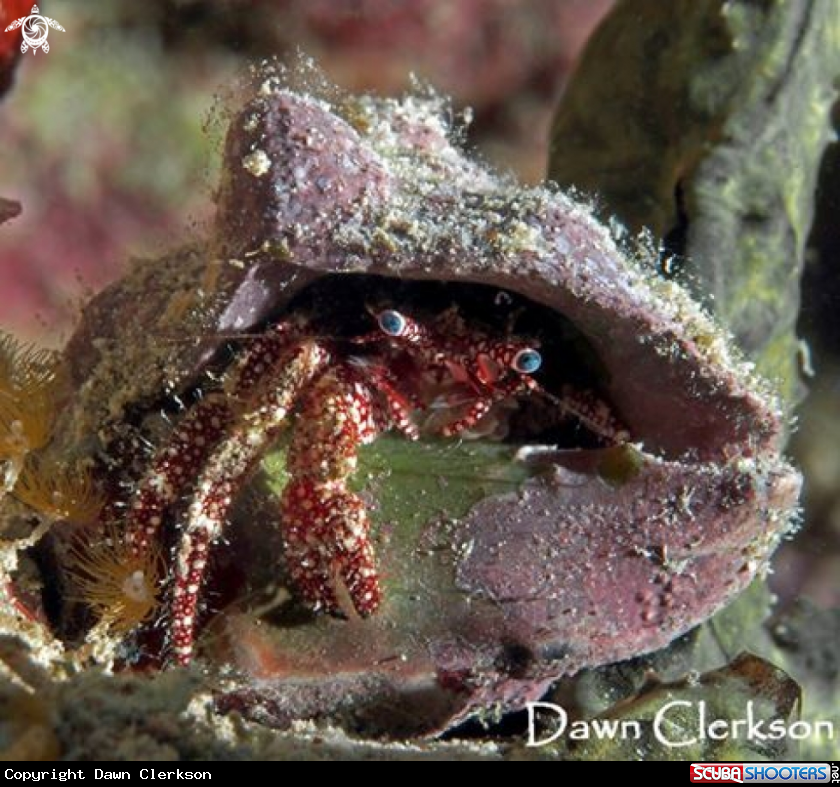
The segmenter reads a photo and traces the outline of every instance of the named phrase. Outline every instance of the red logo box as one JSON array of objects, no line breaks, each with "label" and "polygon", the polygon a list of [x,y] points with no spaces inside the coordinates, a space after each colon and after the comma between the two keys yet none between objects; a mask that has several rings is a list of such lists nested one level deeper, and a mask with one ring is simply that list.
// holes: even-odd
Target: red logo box
[{"label": "red logo box", "polygon": [[691,763],[691,782],[696,783],[743,783],[744,777],[744,766],[741,764],[723,764],[701,763]]}]

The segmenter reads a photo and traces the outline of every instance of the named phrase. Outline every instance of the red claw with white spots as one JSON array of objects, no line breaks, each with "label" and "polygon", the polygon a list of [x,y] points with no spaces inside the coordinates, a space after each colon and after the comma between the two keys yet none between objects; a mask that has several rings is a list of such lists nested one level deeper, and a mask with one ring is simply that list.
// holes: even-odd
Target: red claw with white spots
[{"label": "red claw with white spots", "polygon": [[[469,329],[453,309],[424,325],[393,309],[376,314],[379,331],[354,339],[318,339],[299,322],[276,324],[244,351],[217,391],[209,393],[184,416],[137,485],[129,509],[124,537],[134,557],[141,557],[161,541],[161,529],[174,504],[186,497],[190,502],[180,524],[167,606],[170,661],[187,666],[193,657],[197,611],[210,548],[220,539],[231,506],[256,465],[285,427],[291,430],[287,461],[290,479],[279,501],[287,570],[298,595],[314,609],[350,617],[366,617],[378,611],[382,598],[365,502],[346,486],[357,467],[358,449],[391,428],[414,440],[419,435],[413,414],[434,407],[447,409],[455,388],[461,409],[434,432],[452,436],[470,431],[499,401],[542,390],[532,376],[542,361],[534,345],[515,339],[496,339],[486,333]],[[590,419],[602,431],[618,436],[607,410],[602,418]],[[414,373],[403,375],[392,370],[401,361],[411,366]]]}]

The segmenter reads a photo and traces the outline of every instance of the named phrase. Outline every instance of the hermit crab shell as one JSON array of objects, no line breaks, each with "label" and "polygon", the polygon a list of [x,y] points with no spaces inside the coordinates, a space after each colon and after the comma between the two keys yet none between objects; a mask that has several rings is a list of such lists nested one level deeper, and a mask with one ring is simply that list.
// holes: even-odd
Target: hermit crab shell
[{"label": "hermit crab shell", "polygon": [[[782,458],[784,416],[770,389],[730,347],[726,338],[681,287],[660,277],[647,251],[622,249],[584,204],[550,187],[522,188],[471,160],[460,150],[443,102],[431,97],[341,99],[333,104],[282,88],[269,79],[231,121],[213,241],[138,265],[127,277],[92,301],[68,352],[81,396],[68,417],[78,441],[106,441],[129,411],[152,411],[164,397],[192,385],[203,365],[231,331],[247,333],[282,315],[296,296],[325,277],[383,277],[403,282],[442,281],[491,286],[563,315],[584,336],[604,369],[602,390],[632,432],[632,448],[545,450],[519,446],[514,461],[541,467],[513,492],[483,498],[461,518],[432,522],[406,536],[397,523],[377,538],[382,575],[396,589],[379,614],[364,622],[322,618],[299,625],[275,625],[246,613],[221,615],[205,658],[232,661],[242,675],[218,702],[275,725],[318,716],[398,733],[440,730],[489,703],[511,708],[538,697],[558,676],[658,649],[714,613],[762,571],[788,524],[799,490],[799,476]],[[447,549],[427,549],[430,529],[438,545],[444,533]],[[177,328],[180,342],[159,341]]]}]

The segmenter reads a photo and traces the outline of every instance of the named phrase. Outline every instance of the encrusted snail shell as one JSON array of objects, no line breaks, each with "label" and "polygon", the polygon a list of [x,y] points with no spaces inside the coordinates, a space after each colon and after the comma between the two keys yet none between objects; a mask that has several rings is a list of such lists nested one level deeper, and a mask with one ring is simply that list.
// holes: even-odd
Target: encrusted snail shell
[{"label": "encrusted snail shell", "polygon": [[[782,455],[785,416],[770,387],[733,351],[724,335],[679,285],[661,278],[644,251],[622,249],[583,203],[548,187],[522,188],[471,160],[459,148],[442,102],[432,97],[349,98],[333,103],[285,88],[269,78],[231,121],[213,239],[161,259],[137,264],[127,277],[95,298],[68,350],[78,396],[63,416],[60,439],[82,453],[100,451],[119,436],[127,412],[153,412],[165,398],[188,388],[231,331],[245,334],[280,316],[301,293],[332,277],[379,277],[400,282],[453,282],[505,291],[568,319],[598,358],[602,390],[632,433],[632,448],[544,450],[520,446],[517,460],[540,468],[512,494],[489,496],[444,529],[450,546],[444,555],[423,549],[426,528],[381,550],[382,573],[405,594],[367,622],[322,619],[288,628],[256,623],[246,614],[229,616],[221,660],[232,660],[241,671],[240,686],[223,694],[218,703],[274,725],[323,716],[408,712],[400,732],[439,730],[490,702],[513,708],[538,697],[556,677],[658,649],[712,615],[760,573],[789,525],[801,480]],[[160,341],[160,336],[178,330],[179,342]]]}]

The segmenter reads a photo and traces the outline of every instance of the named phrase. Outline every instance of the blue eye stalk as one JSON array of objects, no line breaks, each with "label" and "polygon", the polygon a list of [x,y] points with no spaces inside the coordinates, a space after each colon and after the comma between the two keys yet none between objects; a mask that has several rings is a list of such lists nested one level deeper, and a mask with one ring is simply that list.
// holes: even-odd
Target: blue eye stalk
[{"label": "blue eye stalk", "polygon": [[380,328],[384,333],[390,336],[397,337],[401,336],[405,332],[407,325],[407,320],[403,315],[394,310],[385,310],[377,315],[377,321]]},{"label": "blue eye stalk", "polygon": [[516,371],[523,374],[532,374],[539,370],[542,364],[542,356],[537,350],[530,348],[526,348],[519,351],[514,357],[512,363],[512,368]]}]

